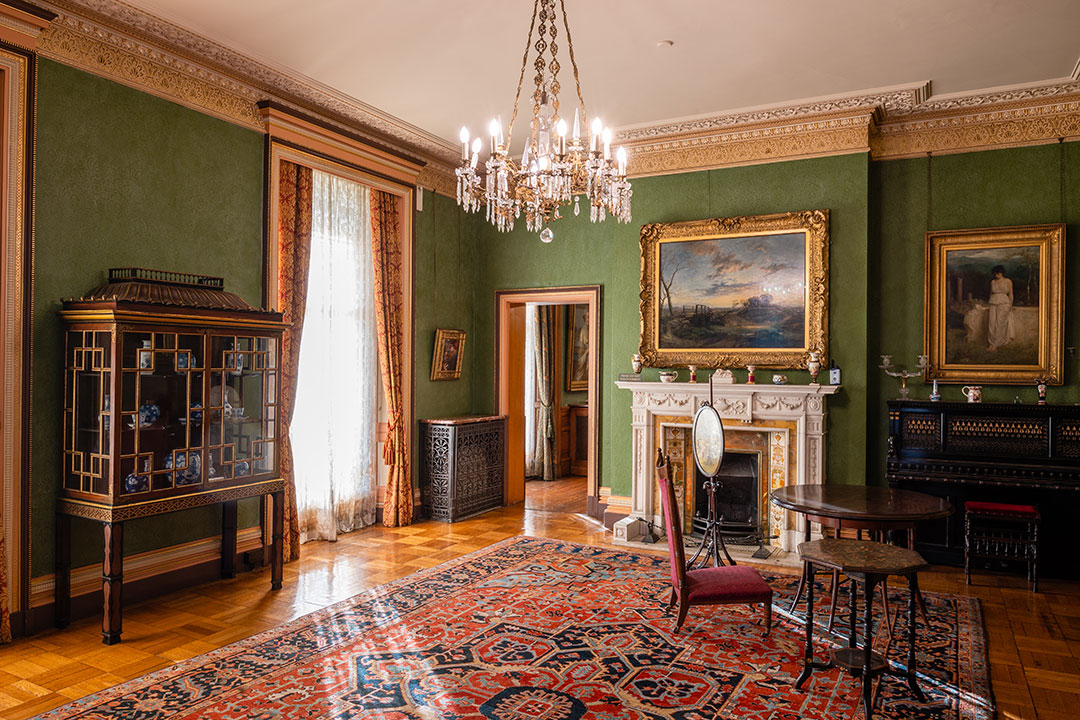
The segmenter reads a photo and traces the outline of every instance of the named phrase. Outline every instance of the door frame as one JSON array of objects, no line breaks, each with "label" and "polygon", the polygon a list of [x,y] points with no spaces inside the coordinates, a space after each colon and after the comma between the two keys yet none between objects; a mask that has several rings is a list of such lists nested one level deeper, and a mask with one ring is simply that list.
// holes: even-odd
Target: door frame
[{"label": "door frame", "polygon": [[[510,313],[512,307],[532,303],[555,305],[585,304],[589,306],[588,395],[589,413],[587,431],[588,440],[587,487],[587,513],[594,518],[602,518],[602,510],[599,495],[599,458],[600,380],[602,288],[599,284],[562,287],[498,290],[495,294],[495,384],[496,414],[509,414],[511,391],[509,367],[510,363]],[[504,484],[504,499],[507,495],[510,480],[508,471]]]}]

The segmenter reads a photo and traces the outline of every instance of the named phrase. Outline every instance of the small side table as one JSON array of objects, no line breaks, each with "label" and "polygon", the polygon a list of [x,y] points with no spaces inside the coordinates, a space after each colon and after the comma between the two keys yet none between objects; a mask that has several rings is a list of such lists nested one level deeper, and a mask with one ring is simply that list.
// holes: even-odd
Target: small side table
[{"label": "small side table", "polygon": [[[814,606],[814,582],[807,582],[807,615],[805,627],[804,669],[795,682],[795,688],[799,690],[814,670],[838,667],[862,678],[862,696],[867,720],[872,717],[873,678],[886,674],[905,678],[913,695],[921,702],[926,700],[916,681],[916,597],[918,593],[917,573],[930,565],[914,550],[868,541],[844,539],[824,539],[800,544],[799,552],[804,564],[804,577],[812,578],[815,565],[843,573],[851,579],[848,647],[831,650],[829,663],[815,662],[813,650]],[[907,578],[910,590],[908,604],[909,625],[907,667],[905,673],[892,669],[886,658],[872,650],[874,633],[872,617],[873,595],[877,585],[884,582],[889,575],[899,575]],[[856,638],[856,585],[860,582],[864,585],[864,645],[858,648]]]}]

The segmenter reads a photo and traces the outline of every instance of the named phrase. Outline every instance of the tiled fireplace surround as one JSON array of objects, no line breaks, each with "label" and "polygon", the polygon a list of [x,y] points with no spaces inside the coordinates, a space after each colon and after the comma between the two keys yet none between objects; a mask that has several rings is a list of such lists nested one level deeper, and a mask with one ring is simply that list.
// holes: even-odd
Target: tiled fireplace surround
[{"label": "tiled fireplace surround", "polygon": [[[768,504],[769,490],[791,484],[821,484],[824,478],[825,398],[839,391],[839,386],[809,385],[722,384],[713,384],[713,402],[722,419],[726,433],[726,445],[729,450],[759,452],[759,500],[768,517],[768,535],[779,536],[772,543],[793,552],[803,537],[801,517]],[[614,525],[615,543],[636,542],[646,535],[648,521],[660,528],[662,523],[654,471],[657,444],[661,444],[671,456],[680,499],[685,497],[682,487],[688,466],[693,478],[693,462],[690,445],[690,430],[694,414],[709,398],[709,383],[618,382],[618,387],[631,392],[632,412],[632,506],[630,515]],[[684,518],[693,510],[683,506]]]}]

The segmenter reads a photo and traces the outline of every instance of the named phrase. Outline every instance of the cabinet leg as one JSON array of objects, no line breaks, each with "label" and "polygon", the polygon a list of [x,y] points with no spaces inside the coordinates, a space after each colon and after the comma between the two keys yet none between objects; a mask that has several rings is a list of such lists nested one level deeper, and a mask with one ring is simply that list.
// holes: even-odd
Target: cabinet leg
[{"label": "cabinet leg", "polygon": [[56,555],[54,601],[55,625],[59,628],[66,628],[70,621],[70,573],[71,569],[70,550],[70,539],[71,517],[67,515],[56,515]]},{"label": "cabinet leg", "polygon": [[123,545],[123,522],[104,523],[104,548],[105,556],[103,564],[103,591],[104,599],[102,629],[103,643],[109,645],[121,642],[122,622]]},{"label": "cabinet leg", "polygon": [[234,561],[237,543],[237,500],[222,503],[221,565],[221,577],[226,579],[235,577]]},{"label": "cabinet leg", "polygon": [[271,590],[278,590],[282,588],[284,513],[284,492],[274,492],[272,496],[273,509],[272,528]]}]

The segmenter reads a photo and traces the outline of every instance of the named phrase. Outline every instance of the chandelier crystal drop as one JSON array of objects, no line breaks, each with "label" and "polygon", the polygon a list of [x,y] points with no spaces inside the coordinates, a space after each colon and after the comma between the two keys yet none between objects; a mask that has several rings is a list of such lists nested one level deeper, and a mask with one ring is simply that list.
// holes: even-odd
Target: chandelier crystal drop
[{"label": "chandelier crystal drop", "polygon": [[[557,30],[555,0],[536,0],[510,122],[504,139],[501,118],[493,119],[488,127],[489,155],[482,174],[478,173],[479,153],[484,144],[479,136],[470,141],[468,128],[461,128],[462,164],[457,170],[457,203],[468,212],[475,212],[485,204],[487,218],[501,233],[510,231],[523,211],[530,231],[544,230],[541,239],[550,243],[553,235],[547,223],[561,217],[560,207],[574,201],[573,215],[580,213],[579,199],[583,194],[588,202],[591,222],[603,222],[609,214],[625,224],[631,221],[631,187],[626,178],[627,154],[623,146],[611,153],[612,132],[596,117],[588,124],[564,1],[558,0],[579,102],[574,113],[572,131],[560,113]],[[519,161],[508,154],[530,50],[535,50],[531,131]],[[588,138],[582,137],[582,125],[587,126]]]}]

